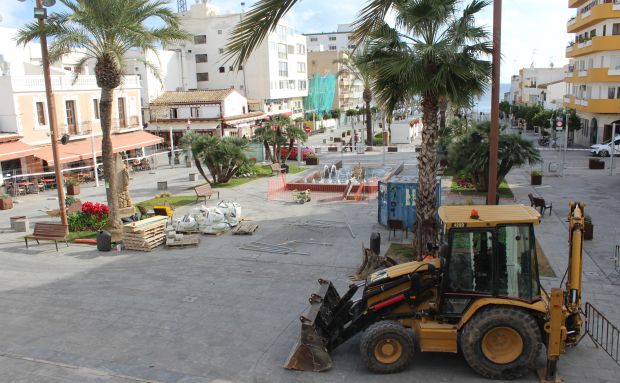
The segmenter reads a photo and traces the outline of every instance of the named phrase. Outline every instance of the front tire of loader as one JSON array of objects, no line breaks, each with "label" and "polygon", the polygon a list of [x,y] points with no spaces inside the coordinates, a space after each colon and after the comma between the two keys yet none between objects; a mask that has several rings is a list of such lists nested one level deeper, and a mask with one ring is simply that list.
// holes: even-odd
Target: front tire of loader
[{"label": "front tire of loader", "polygon": [[540,330],[534,318],[525,311],[508,307],[490,307],[480,311],[465,325],[460,337],[461,350],[470,367],[482,376],[492,379],[509,380],[518,378],[534,368],[534,364],[542,345]]},{"label": "front tire of loader", "polygon": [[400,372],[406,368],[413,358],[414,350],[414,340],[412,331],[406,328],[397,322],[388,320],[375,323],[365,330],[361,338],[360,349],[362,360],[369,370],[375,373],[386,374]]}]

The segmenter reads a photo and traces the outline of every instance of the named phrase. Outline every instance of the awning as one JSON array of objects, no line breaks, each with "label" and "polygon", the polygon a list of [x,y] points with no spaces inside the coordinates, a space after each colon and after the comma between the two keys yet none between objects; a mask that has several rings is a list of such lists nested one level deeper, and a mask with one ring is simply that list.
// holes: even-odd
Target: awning
[{"label": "awning", "polygon": [[[128,133],[111,135],[112,145],[114,153],[155,145],[163,142],[163,138],[154,135],[143,131],[136,131]],[[58,145],[60,161],[62,164],[82,160],[91,159],[93,155],[93,149],[91,144],[91,140],[88,138],[83,140],[69,142],[67,145]],[[35,156],[43,160],[47,161],[49,165],[54,164],[51,145],[36,150]],[[99,157],[102,153],[102,137],[95,137],[95,154]]]},{"label": "awning", "polygon": [[0,161],[15,159],[31,155],[35,153],[36,149],[32,146],[24,143],[20,141],[13,141],[11,142],[6,142],[0,143]]},{"label": "awning", "polygon": [[[112,135],[112,140],[113,152],[116,153],[129,150],[146,147],[162,143],[164,140],[160,137],[144,131],[135,131],[129,133]],[[101,145],[101,140],[99,140],[97,144]]]}]

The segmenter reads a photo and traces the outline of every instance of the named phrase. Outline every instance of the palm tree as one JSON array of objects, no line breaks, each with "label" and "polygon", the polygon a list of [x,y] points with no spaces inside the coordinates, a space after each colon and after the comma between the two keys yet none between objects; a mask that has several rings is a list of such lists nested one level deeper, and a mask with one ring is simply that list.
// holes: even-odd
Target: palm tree
[{"label": "palm tree", "polygon": [[372,75],[371,66],[365,61],[364,56],[368,53],[365,45],[361,50],[357,50],[353,53],[347,53],[341,58],[334,61],[335,64],[339,64],[340,68],[336,75],[338,78],[346,77],[348,78],[353,77],[353,79],[362,82],[363,88],[362,96],[365,106],[366,133],[367,137],[366,140],[368,145],[372,146],[373,142],[371,111],[370,105],[372,100],[372,90],[371,92]]},{"label": "palm tree", "polygon": [[[392,2],[396,17],[396,29],[384,23],[372,26],[368,58],[375,71],[373,86],[378,103],[388,110],[394,107],[398,101],[408,100],[414,95],[420,95],[423,112],[422,148],[418,158],[419,181],[416,196],[416,238],[419,255],[427,242],[436,243],[437,237],[435,218],[436,213],[435,196],[436,182],[438,115],[442,99],[459,101],[474,93],[481,93],[487,85],[490,75],[490,63],[481,59],[481,55],[491,54],[492,47],[487,30],[474,25],[474,16],[490,2],[486,0],[473,0],[459,11],[460,0],[405,0]],[[362,19],[357,26],[363,28],[369,22]]]},{"label": "palm tree", "polygon": [[[117,182],[114,170],[118,155],[113,155],[111,136],[113,91],[122,83],[125,53],[134,47],[146,52],[155,52],[159,45],[187,39],[189,35],[181,29],[177,16],[168,8],[166,0],[59,0],[69,11],[54,15],[45,26],[44,34],[54,39],[50,45],[50,61],[56,61],[69,52],[82,52],[84,57],[78,62],[76,73],[80,73],[82,68],[91,60],[95,62],[95,73],[97,84],[101,89],[100,106],[100,115],[102,134],[103,167],[107,184],[106,193],[110,211],[109,228],[114,230],[119,228]],[[19,30],[17,40],[18,44],[25,44],[38,38],[41,32],[38,22],[31,22]],[[148,20],[157,20],[160,26],[150,27],[144,23]],[[160,73],[152,63],[142,60],[155,74]]]},{"label": "palm tree", "polygon": [[[354,40],[359,42],[372,35],[369,43],[369,61],[373,67],[373,89],[378,102],[389,116],[399,102],[408,101],[415,95],[420,95],[423,113],[422,149],[418,157],[419,181],[416,196],[416,238],[419,255],[427,242],[435,243],[437,239],[437,230],[435,222],[435,183],[437,154],[436,150],[439,104],[442,97],[455,101],[463,99],[464,94],[484,92],[490,77],[490,63],[478,57],[492,53],[492,46],[486,29],[473,25],[476,14],[491,2],[487,0],[473,0],[462,8],[462,0],[368,0],[367,4],[362,8],[354,24]],[[227,46],[228,57],[233,58],[236,64],[245,63],[252,52],[277,25],[280,20],[299,0],[258,0],[235,28]],[[396,15],[396,28],[391,27],[383,21],[391,9]]]},{"label": "palm tree", "polygon": [[282,115],[276,115],[267,125],[254,129],[255,138],[263,142],[267,158],[274,163],[280,163],[281,149],[288,145],[288,149],[287,153],[291,152],[295,140],[306,140],[307,136],[303,129],[296,127],[288,116]]},{"label": "palm tree", "polygon": [[[247,158],[244,152],[248,147],[248,143],[247,139],[238,137],[226,137],[212,136],[194,133],[185,134],[180,145],[191,152],[198,170],[201,175],[210,185],[214,186],[218,184],[227,183],[232,177],[236,175],[241,167],[247,163]],[[204,163],[209,171],[211,178],[208,177],[202,165]]]}]

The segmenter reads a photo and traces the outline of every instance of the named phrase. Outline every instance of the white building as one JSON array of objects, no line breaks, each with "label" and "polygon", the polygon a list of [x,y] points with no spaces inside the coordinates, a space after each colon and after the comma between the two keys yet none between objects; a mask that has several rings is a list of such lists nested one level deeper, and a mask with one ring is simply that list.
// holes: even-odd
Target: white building
[{"label": "white building", "polygon": [[250,137],[253,133],[253,128],[260,125],[266,115],[262,112],[249,112],[247,99],[236,90],[229,88],[225,89],[180,91],[166,92],[151,102],[151,118],[147,130],[163,138],[168,145],[172,135],[174,142],[178,142],[184,134],[190,132],[223,136],[245,136]]},{"label": "white building", "polygon": [[337,32],[315,33],[304,34],[306,37],[306,43],[308,48],[308,52],[341,51],[351,51],[356,47],[352,40],[352,36],[353,32],[350,24],[338,24]]},{"label": "white building", "polygon": [[269,114],[286,114],[294,118],[303,116],[303,97],[307,96],[308,81],[307,68],[306,40],[304,36],[296,33],[290,26],[281,23],[253,53],[244,67],[235,68],[224,56],[224,49],[233,30],[244,14],[234,14],[218,15],[215,9],[204,0],[193,5],[190,10],[178,14],[183,28],[193,36],[192,40],[179,46],[171,46],[166,48],[175,50],[180,53],[182,82],[179,88],[183,90],[200,89],[219,89],[234,88],[247,98],[260,101],[262,110]]}]

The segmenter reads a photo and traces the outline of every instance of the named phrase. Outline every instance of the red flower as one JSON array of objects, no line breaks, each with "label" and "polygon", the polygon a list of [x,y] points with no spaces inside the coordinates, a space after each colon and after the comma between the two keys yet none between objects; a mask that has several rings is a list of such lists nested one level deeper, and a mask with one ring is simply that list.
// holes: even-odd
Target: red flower
[{"label": "red flower", "polygon": [[98,203],[87,202],[83,203],[81,208],[82,212],[88,215],[93,215],[98,217],[99,218],[109,214],[109,209],[107,205],[99,203]]}]

